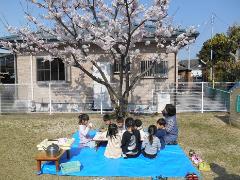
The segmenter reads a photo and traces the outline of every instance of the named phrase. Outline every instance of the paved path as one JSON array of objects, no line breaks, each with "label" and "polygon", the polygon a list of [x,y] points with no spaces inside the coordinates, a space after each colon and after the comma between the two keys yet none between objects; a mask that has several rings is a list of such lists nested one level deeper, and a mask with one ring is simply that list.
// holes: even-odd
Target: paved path
[{"label": "paved path", "polygon": [[[202,94],[199,92],[193,92],[195,93],[191,93],[177,94],[177,112],[186,112],[201,111],[202,101]],[[223,99],[219,98],[212,98],[204,96],[203,101],[204,112],[205,111],[227,111],[226,103]]]}]

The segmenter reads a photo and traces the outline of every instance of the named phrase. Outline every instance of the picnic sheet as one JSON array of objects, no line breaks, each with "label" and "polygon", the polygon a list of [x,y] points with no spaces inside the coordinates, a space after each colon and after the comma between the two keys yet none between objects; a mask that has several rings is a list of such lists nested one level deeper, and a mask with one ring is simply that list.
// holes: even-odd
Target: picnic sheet
[{"label": "picnic sheet", "polygon": [[[166,177],[173,177],[177,178],[184,177],[188,172],[195,173],[200,176],[198,171],[192,164],[179,145],[167,145],[165,149],[160,151],[159,155],[154,159],[148,159],[140,155],[138,158],[126,159],[121,158],[117,159],[109,159],[104,156],[105,147],[100,147],[97,152],[95,149],[85,148],[79,148],[79,141],[78,132],[73,134],[73,138],[75,138],[75,141],[72,146],[71,151],[71,156],[70,160],[66,160],[66,155],[63,156],[60,162],[61,163],[72,161],[80,161],[81,165],[81,171],[67,174],[73,176],[116,176],[139,177],[155,177],[159,176]],[[56,173],[55,163],[51,162],[47,162],[42,165],[42,174],[52,174],[63,175],[61,170]],[[94,136],[94,132],[91,132],[92,136]]]}]

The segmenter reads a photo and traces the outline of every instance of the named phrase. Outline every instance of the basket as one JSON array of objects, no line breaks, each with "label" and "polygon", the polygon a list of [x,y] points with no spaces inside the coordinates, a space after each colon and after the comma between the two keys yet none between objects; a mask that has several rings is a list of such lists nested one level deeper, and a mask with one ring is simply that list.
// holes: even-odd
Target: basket
[{"label": "basket", "polygon": [[71,162],[61,163],[60,165],[62,173],[63,174],[67,174],[75,172],[79,172],[80,170],[81,165],[80,161],[69,161]]}]

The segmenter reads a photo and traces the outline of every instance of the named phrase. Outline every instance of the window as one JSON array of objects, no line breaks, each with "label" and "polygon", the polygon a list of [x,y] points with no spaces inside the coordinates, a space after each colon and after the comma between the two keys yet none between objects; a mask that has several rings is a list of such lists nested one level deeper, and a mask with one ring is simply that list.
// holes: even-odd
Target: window
[{"label": "window", "polygon": [[57,81],[64,81],[65,79],[65,69],[64,64],[61,59],[56,58],[52,61],[44,61],[43,58],[38,58],[37,61],[37,81],[52,81],[50,80]]},{"label": "window", "polygon": [[[120,73],[120,63],[119,63],[115,61],[114,62],[113,69],[113,73],[117,73],[115,74]],[[131,64],[129,70],[129,72],[131,68]],[[129,58],[129,57],[128,56],[128,58]]]},{"label": "window", "polygon": [[113,73],[119,73],[120,71],[120,64],[115,61],[114,62],[113,69]]},{"label": "window", "polygon": [[14,56],[12,55],[8,55],[0,57],[0,77],[1,75],[0,79],[3,84],[11,84],[15,83],[15,79],[14,66]]},{"label": "window", "polygon": [[[154,77],[167,78],[168,76],[168,62],[166,61],[161,61],[160,63],[156,63],[153,67],[154,68],[150,69],[147,73],[145,73],[144,77]],[[141,73],[145,71],[152,63],[151,61],[141,61],[140,67],[141,69]]]}]

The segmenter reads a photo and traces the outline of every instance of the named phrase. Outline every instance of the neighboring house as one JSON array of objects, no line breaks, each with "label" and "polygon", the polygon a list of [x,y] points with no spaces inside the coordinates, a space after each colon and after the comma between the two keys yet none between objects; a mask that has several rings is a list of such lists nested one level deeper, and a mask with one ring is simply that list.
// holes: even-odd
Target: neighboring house
[{"label": "neighboring house", "polygon": [[[103,87],[82,73],[79,68],[67,66],[59,59],[56,58],[52,61],[42,61],[47,54],[38,54],[33,56],[17,54],[14,59],[15,66],[14,73],[17,75],[16,84],[25,84],[26,88],[19,88],[17,92],[18,99],[29,99],[36,107],[34,111],[48,110],[50,102],[52,105],[53,111],[58,111],[62,108],[65,111],[79,111],[89,109],[99,109],[100,105],[96,103],[99,102],[97,98],[101,97],[104,104],[102,104],[104,109],[109,109],[109,101],[108,94]],[[167,58],[159,64],[156,64],[154,68],[145,75],[135,86],[131,93],[129,100],[130,104],[144,104],[148,105],[151,103],[153,96],[152,91],[155,87],[155,82],[170,83],[177,83],[176,68],[177,61],[175,53],[170,53]],[[110,56],[106,56],[96,45],[91,50],[91,56],[98,61],[104,72],[107,73],[107,77],[113,85],[117,84],[119,65],[112,60]],[[156,52],[155,46],[151,44],[147,47],[143,41],[137,45],[141,53],[139,59],[132,61],[130,68],[132,72],[142,72],[150,66],[149,57]],[[85,67],[98,77],[98,72],[92,67],[90,63],[86,63]],[[3,37],[2,40],[9,41],[19,40],[20,39],[16,36]],[[51,37],[45,37],[50,43],[57,40]],[[170,43],[172,38],[168,38]],[[164,48],[161,53],[165,53]],[[51,95],[51,101],[48,99]],[[197,35],[191,38],[196,38],[198,34]],[[49,85],[51,82],[51,88]]]},{"label": "neighboring house", "polygon": [[192,78],[191,69],[187,69],[189,68],[183,66],[178,63],[178,82],[192,82]]},{"label": "neighboring house", "polygon": [[186,82],[202,82],[203,79],[202,76],[203,63],[198,59],[193,59],[189,60],[183,60],[179,61],[178,65],[178,69],[179,81]]}]

